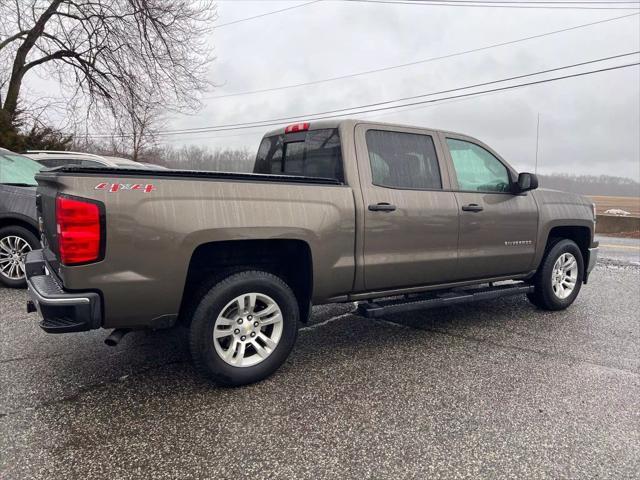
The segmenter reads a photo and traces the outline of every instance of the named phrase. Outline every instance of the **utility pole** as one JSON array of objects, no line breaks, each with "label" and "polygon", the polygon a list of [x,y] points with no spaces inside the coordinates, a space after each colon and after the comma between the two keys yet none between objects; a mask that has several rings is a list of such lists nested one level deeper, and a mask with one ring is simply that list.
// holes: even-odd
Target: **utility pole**
[{"label": "utility pole", "polygon": [[540,114],[538,111],[537,119],[536,140],[535,161],[535,168],[534,172],[537,176],[538,161],[539,143],[540,118]]}]

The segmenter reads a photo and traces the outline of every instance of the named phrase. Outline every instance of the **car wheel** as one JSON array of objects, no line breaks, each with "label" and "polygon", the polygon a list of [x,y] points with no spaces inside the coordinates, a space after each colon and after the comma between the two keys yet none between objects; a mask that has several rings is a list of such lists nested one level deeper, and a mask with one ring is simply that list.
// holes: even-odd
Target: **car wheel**
[{"label": "car wheel", "polygon": [[18,226],[8,226],[0,229],[0,283],[11,288],[26,288],[25,263],[25,258],[27,253],[40,247],[40,243],[35,235],[24,227]]},{"label": "car wheel", "polygon": [[262,380],[277,370],[290,353],[296,340],[299,317],[299,311],[296,298],[289,286],[279,277],[263,271],[245,271],[231,275],[219,282],[206,292],[198,302],[190,327],[190,344],[193,361],[198,371],[218,384],[229,386],[245,385]]},{"label": "car wheel", "polygon": [[562,239],[554,243],[548,250],[533,280],[535,291],[527,296],[532,303],[540,308],[548,310],[562,310],[572,304],[580,291],[583,279],[584,265],[582,254],[576,243],[567,239]]}]

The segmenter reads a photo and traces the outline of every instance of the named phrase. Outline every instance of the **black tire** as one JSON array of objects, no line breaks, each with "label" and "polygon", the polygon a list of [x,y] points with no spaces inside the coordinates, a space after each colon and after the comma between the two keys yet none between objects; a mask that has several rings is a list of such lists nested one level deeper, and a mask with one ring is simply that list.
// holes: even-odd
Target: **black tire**
[{"label": "black tire", "polygon": [[[239,386],[257,382],[273,374],[284,362],[293,348],[297,335],[299,316],[299,310],[295,295],[287,284],[281,278],[263,271],[250,270],[232,274],[216,284],[198,300],[190,327],[190,346],[192,358],[196,369],[203,375],[221,386]],[[282,331],[279,341],[271,353],[257,365],[241,367],[231,365],[221,358],[214,345],[213,337],[215,321],[229,303],[238,296],[253,292],[266,295],[276,302],[282,313]]]},{"label": "black tire", "polygon": [[[555,239],[551,241],[539,268],[534,277],[532,282],[535,287],[535,291],[527,296],[532,303],[539,308],[552,311],[565,309],[572,304],[579,293],[583,281],[584,269],[584,262],[582,254],[577,244],[571,240],[565,239]],[[565,298],[561,298],[554,292],[553,285],[554,266],[559,257],[565,253],[569,253],[575,257],[577,265],[577,278],[572,293]]]},{"label": "black tire", "polygon": [[[28,243],[32,250],[40,248],[40,243],[37,237],[29,230],[21,226],[7,226],[0,229],[0,242],[9,237],[19,237]],[[13,279],[0,271],[0,283],[11,288],[26,288],[26,279],[23,275],[21,279]]]}]

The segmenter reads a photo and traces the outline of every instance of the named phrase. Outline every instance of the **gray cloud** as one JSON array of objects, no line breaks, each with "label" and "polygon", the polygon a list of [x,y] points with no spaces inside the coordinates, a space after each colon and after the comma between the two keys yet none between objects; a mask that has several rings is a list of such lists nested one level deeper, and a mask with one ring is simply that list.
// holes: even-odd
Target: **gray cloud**
[{"label": "gray cloud", "polygon": [[[218,29],[209,41],[217,56],[210,73],[212,81],[222,86],[204,96],[218,95],[308,81],[422,59],[621,15],[630,12],[598,10],[536,10],[459,8],[350,3],[327,1]],[[491,144],[518,169],[534,169],[536,116],[541,114],[540,172],[561,172],[620,175],[640,180],[640,68],[632,68],[436,105],[361,116],[375,120],[414,124],[465,132]],[[257,120],[334,109],[467,85],[632,51],[640,50],[640,21],[638,16],[610,23],[458,57],[370,75],[305,87],[245,96],[204,100],[204,109],[196,115],[171,118],[167,128],[187,128]],[[254,150],[266,128],[165,138],[173,144],[191,143],[223,147],[244,147]],[[253,1],[223,1],[219,3],[220,24],[289,6],[291,2]],[[638,56],[610,62],[605,66],[637,60]]]}]

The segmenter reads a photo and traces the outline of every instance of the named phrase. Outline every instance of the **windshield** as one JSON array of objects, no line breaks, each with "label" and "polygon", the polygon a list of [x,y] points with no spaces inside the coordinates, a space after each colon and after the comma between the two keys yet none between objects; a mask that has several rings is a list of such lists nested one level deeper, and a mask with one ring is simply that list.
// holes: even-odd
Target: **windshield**
[{"label": "windshield", "polygon": [[37,186],[34,176],[43,167],[40,164],[24,156],[11,153],[6,153],[0,152],[0,184],[6,184],[30,186]]}]

